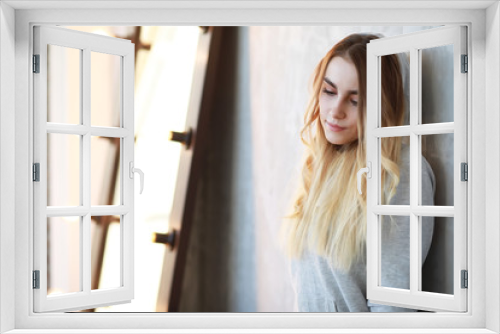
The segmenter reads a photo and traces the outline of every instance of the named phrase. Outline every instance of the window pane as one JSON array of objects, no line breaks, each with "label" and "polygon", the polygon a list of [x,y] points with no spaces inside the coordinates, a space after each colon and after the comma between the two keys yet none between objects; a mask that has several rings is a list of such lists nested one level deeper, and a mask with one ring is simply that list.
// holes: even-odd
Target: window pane
[{"label": "window pane", "polygon": [[80,124],[81,86],[81,50],[53,45],[47,45],[47,122]]},{"label": "window pane", "polygon": [[80,274],[81,262],[82,257],[80,240],[81,236],[81,217],[51,217],[47,219],[47,274],[48,278],[47,285],[47,295],[76,292],[82,291],[81,286]]},{"label": "window pane", "polygon": [[91,52],[91,126],[103,126],[120,127],[121,93],[121,57],[119,56],[95,52]]},{"label": "window pane", "polygon": [[381,239],[381,269],[380,286],[393,288],[406,289],[410,288],[410,216],[379,216]]},{"label": "window pane", "polygon": [[[450,217],[422,217],[422,243],[423,251],[426,251],[426,246],[430,248],[422,269],[422,291],[449,294],[454,294],[454,286],[453,288],[454,279],[453,275],[454,269],[454,218]],[[429,246],[429,241],[432,238],[432,242]],[[429,234],[433,231],[432,237]],[[432,230],[432,224],[434,227]]]},{"label": "window pane", "polygon": [[[380,159],[381,163],[380,169],[381,173],[380,185],[385,185],[380,189],[381,199],[381,205],[410,205],[410,181],[409,177],[410,167],[410,144],[409,137],[398,137],[380,138],[380,153],[388,159]],[[395,161],[399,162],[396,165]]]},{"label": "window pane", "polygon": [[91,141],[91,205],[120,205],[120,179],[118,173],[120,169],[120,153],[121,139],[108,137],[92,136]]},{"label": "window pane", "polygon": [[47,206],[77,206],[81,205],[80,192],[80,148],[81,136],[76,135],[58,134],[53,134],[49,133],[47,136]]},{"label": "window pane", "polygon": [[421,124],[448,122],[454,122],[454,96],[453,91],[454,85],[453,64],[454,66],[453,55],[453,44],[420,50],[421,62]]},{"label": "window pane", "polygon": [[122,286],[121,281],[121,220],[120,216],[92,216],[92,244],[94,248],[92,259],[92,289],[98,289],[114,288]]},{"label": "window pane", "polygon": [[[454,206],[454,133],[447,134],[425,135],[421,136],[422,155],[426,159],[422,159],[421,184],[421,195],[419,205]],[[433,199],[433,189],[435,194]]]},{"label": "window pane", "polygon": [[409,51],[404,53],[392,54],[380,57],[381,65],[381,79],[382,89],[380,90],[381,112],[380,119],[381,123],[381,127],[409,125],[410,89],[410,68],[409,70],[410,55]]}]

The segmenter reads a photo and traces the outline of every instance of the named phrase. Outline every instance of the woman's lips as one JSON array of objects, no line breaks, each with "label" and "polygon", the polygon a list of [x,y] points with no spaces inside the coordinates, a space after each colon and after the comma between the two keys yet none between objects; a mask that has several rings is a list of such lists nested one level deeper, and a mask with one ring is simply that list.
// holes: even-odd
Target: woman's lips
[{"label": "woman's lips", "polygon": [[328,121],[325,121],[329,129],[334,132],[339,132],[345,129],[344,127],[341,127],[337,125],[329,123]]}]

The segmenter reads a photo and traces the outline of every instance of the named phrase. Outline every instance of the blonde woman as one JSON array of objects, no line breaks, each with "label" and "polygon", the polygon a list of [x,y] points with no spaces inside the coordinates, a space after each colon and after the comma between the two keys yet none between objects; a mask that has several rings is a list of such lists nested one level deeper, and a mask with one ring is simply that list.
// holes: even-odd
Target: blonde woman
[{"label": "blonde woman", "polygon": [[[414,311],[409,309],[373,304],[366,299],[366,190],[361,196],[357,190],[356,172],[366,166],[365,136],[366,104],[366,44],[379,36],[367,34],[352,34],[337,43],[318,64],[314,72],[312,94],[305,116],[305,124],[301,132],[301,138],[306,147],[306,157],[302,171],[301,185],[294,201],[294,209],[284,222],[283,227],[286,254],[291,258],[291,273],[296,296],[296,308],[302,312],[393,312]],[[409,289],[409,217],[393,216],[383,218],[382,237],[382,286],[396,288]],[[382,183],[385,187],[381,195],[383,203],[394,205],[409,204],[409,145],[400,137],[382,139]],[[397,55],[382,57],[382,126],[401,126],[405,116],[405,103],[400,64]],[[433,205],[435,177],[427,162],[422,156],[422,205]],[[422,220],[422,260],[426,258],[431,242],[433,230],[433,218],[425,216]],[[367,182],[363,179],[363,190]]]}]

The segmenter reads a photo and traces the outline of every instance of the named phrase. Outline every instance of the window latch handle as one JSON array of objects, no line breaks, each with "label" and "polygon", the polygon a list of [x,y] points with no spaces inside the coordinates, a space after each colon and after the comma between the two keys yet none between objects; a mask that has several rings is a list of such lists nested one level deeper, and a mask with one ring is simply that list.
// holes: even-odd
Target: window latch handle
[{"label": "window latch handle", "polygon": [[134,163],[132,160],[129,164],[129,175],[131,179],[134,179],[134,173],[138,173],[140,176],[140,194],[142,194],[144,186],[144,174],[142,170],[137,168],[134,168]]},{"label": "window latch handle", "polygon": [[357,173],[357,185],[358,191],[361,195],[362,194],[361,183],[361,178],[363,173],[367,173],[367,178],[370,179],[371,177],[371,162],[367,162],[367,167],[360,169]]}]

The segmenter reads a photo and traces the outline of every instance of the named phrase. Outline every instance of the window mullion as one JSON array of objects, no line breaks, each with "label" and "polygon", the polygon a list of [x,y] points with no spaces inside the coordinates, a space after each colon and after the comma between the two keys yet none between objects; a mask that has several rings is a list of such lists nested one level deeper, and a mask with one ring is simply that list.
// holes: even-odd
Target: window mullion
[{"label": "window mullion", "polygon": [[[381,191],[380,191],[382,183],[381,176],[382,167],[381,163],[382,153],[381,141],[379,137],[373,140],[376,145],[376,163],[371,166],[375,168],[372,173],[372,177],[374,181],[375,194],[370,194],[372,198],[372,202],[374,202],[378,205],[382,205]],[[374,220],[376,229],[375,250],[376,257],[375,270],[377,275],[376,288],[382,284],[382,271],[381,264],[382,256],[381,252],[382,246],[382,239],[381,216],[378,214]],[[377,57],[376,73],[377,83],[376,95],[375,99],[377,107],[376,112],[376,120],[375,127],[372,120],[370,128],[381,128],[382,126],[382,100],[381,96],[382,90],[381,91],[382,83],[382,57]],[[370,145],[366,145],[369,153],[371,150]]]},{"label": "window mullion", "polygon": [[[82,186],[81,188],[83,192],[82,197],[83,207],[89,211],[83,217],[81,251],[83,269],[81,271],[84,293],[90,293],[91,289],[91,237],[90,233],[91,223],[90,207],[91,199],[91,151],[91,135],[89,130],[82,138],[82,147],[81,151],[82,156],[80,160],[82,165],[81,169],[83,172],[81,178]],[[87,48],[83,50],[82,65],[82,115],[82,120],[83,126],[90,130],[91,123],[90,116],[91,112],[90,108],[91,104],[91,98],[90,93],[91,89],[90,84],[91,67],[90,60],[90,50]]]},{"label": "window mullion", "polygon": [[410,136],[410,290],[413,294],[418,291],[419,273],[419,260],[418,255],[419,249],[418,241],[419,219],[412,210],[418,205],[419,188],[418,185],[418,178],[420,170],[418,162],[419,160],[419,136],[415,134],[414,129],[419,123],[420,91],[420,83],[419,58],[418,49],[412,48],[410,52],[410,59],[415,60],[410,63],[410,126],[412,129]]}]

